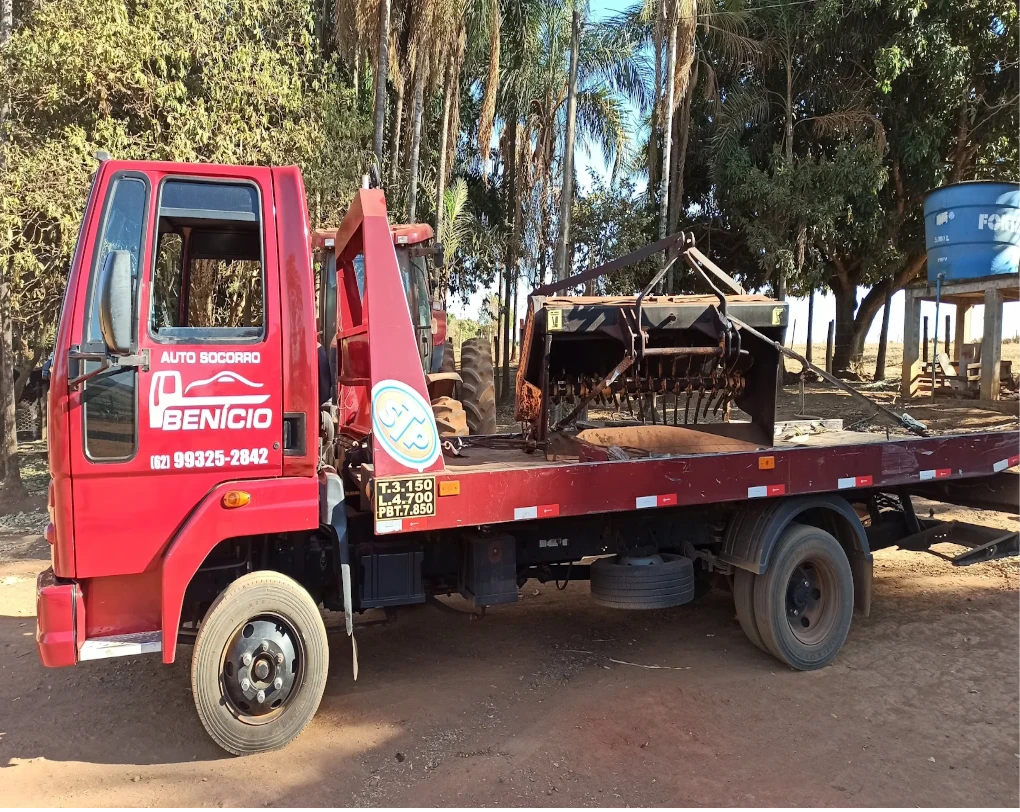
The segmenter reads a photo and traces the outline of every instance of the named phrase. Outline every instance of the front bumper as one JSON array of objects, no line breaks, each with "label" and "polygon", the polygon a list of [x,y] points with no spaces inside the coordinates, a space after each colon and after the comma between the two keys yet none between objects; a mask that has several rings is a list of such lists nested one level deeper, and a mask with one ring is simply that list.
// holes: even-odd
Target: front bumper
[{"label": "front bumper", "polygon": [[57,579],[51,567],[38,575],[37,582],[37,626],[36,639],[41,661],[46,667],[57,667],[75,665],[78,659],[78,641],[84,641],[85,617],[83,596],[78,582]]}]

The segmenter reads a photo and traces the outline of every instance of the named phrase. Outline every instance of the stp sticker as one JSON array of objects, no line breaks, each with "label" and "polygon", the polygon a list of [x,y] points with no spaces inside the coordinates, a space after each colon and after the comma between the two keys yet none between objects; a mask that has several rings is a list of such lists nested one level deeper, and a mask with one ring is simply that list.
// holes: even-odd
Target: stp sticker
[{"label": "stp sticker", "polygon": [[419,393],[401,381],[387,379],[376,384],[372,391],[372,418],[373,430],[384,451],[401,465],[420,472],[434,463],[441,453],[440,441],[431,407]]},{"label": "stp sticker", "polygon": [[181,372],[174,370],[155,372],[151,382],[149,396],[149,414],[150,428],[168,431],[214,429],[268,429],[272,423],[272,409],[265,407],[257,408],[268,400],[270,394],[259,392],[264,386],[230,370],[221,370],[208,378],[194,381],[183,387]]}]

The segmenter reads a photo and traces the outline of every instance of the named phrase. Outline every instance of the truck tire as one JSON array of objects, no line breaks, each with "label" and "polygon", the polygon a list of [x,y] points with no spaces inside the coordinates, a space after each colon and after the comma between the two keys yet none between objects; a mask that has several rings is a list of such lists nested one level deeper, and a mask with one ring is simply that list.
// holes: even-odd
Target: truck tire
[{"label": "truck tire", "polygon": [[442,360],[440,372],[456,372],[456,366],[454,350],[454,346],[452,340],[445,340],[443,344]]},{"label": "truck tire", "polygon": [[791,523],[776,543],[767,571],[754,579],[754,614],[762,641],[772,654],[796,670],[812,670],[824,667],[835,657],[846,639],[852,620],[854,593],[852,571],[844,550],[832,535],[814,526]]},{"label": "truck tire", "polygon": [[663,554],[644,559],[632,559],[620,556],[599,559],[590,566],[590,589],[593,600],[601,606],[624,609],[659,609],[677,606],[693,600],[695,590],[693,565],[690,559],[681,555]]},{"label": "truck tire", "polygon": [[486,338],[474,338],[464,341],[461,347],[461,400],[467,415],[467,425],[471,435],[487,435],[496,433],[496,412],[494,376],[490,345]]},{"label": "truck tire", "polygon": [[306,590],[294,580],[277,572],[261,571],[246,574],[229,585],[213,603],[200,625],[193,652],[191,674],[193,696],[200,721],[217,745],[236,756],[281,749],[299,735],[317,711],[324,689],[328,670],[328,644],[324,625],[317,607]]},{"label": "truck tire", "polygon": [[444,437],[451,436],[468,436],[467,416],[461,402],[446,396],[433,399],[431,403],[439,434]]},{"label": "truck tire", "polygon": [[762,639],[757,626],[757,622],[754,612],[754,587],[757,576],[749,571],[737,568],[734,575],[733,586],[733,592],[735,608],[738,620],[743,631],[749,640],[758,648],[767,654],[771,653]]}]

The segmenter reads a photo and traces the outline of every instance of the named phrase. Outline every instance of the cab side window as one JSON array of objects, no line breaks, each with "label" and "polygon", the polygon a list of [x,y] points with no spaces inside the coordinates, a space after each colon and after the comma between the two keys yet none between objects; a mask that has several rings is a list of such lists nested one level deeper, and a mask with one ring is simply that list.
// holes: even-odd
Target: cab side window
[{"label": "cab side window", "polygon": [[262,340],[265,323],[265,297],[263,263],[263,241],[258,190],[250,184],[168,179],[161,188],[149,323],[150,334],[157,340],[175,343],[247,342]]},{"label": "cab side window", "polygon": [[[148,184],[142,177],[123,175],[114,178],[107,193],[100,236],[95,249],[90,278],[89,301],[83,339],[84,348],[100,350],[103,344],[99,321],[99,300],[98,281],[110,251],[121,250],[130,253],[133,282],[136,290],[147,209]],[[113,367],[86,382],[82,391],[85,453],[93,461],[112,461],[132,458],[136,449],[136,397],[137,369]],[[98,368],[99,362],[91,361],[84,364],[83,372],[91,372]]]}]

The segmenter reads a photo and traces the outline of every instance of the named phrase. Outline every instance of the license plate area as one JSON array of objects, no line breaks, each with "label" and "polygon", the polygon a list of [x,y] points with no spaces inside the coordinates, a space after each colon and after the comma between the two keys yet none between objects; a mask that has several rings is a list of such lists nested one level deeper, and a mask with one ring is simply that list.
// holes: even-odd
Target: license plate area
[{"label": "license plate area", "polygon": [[408,518],[430,517],[436,515],[436,493],[435,476],[407,477],[375,480],[374,492],[375,516],[377,521],[387,521]]}]

